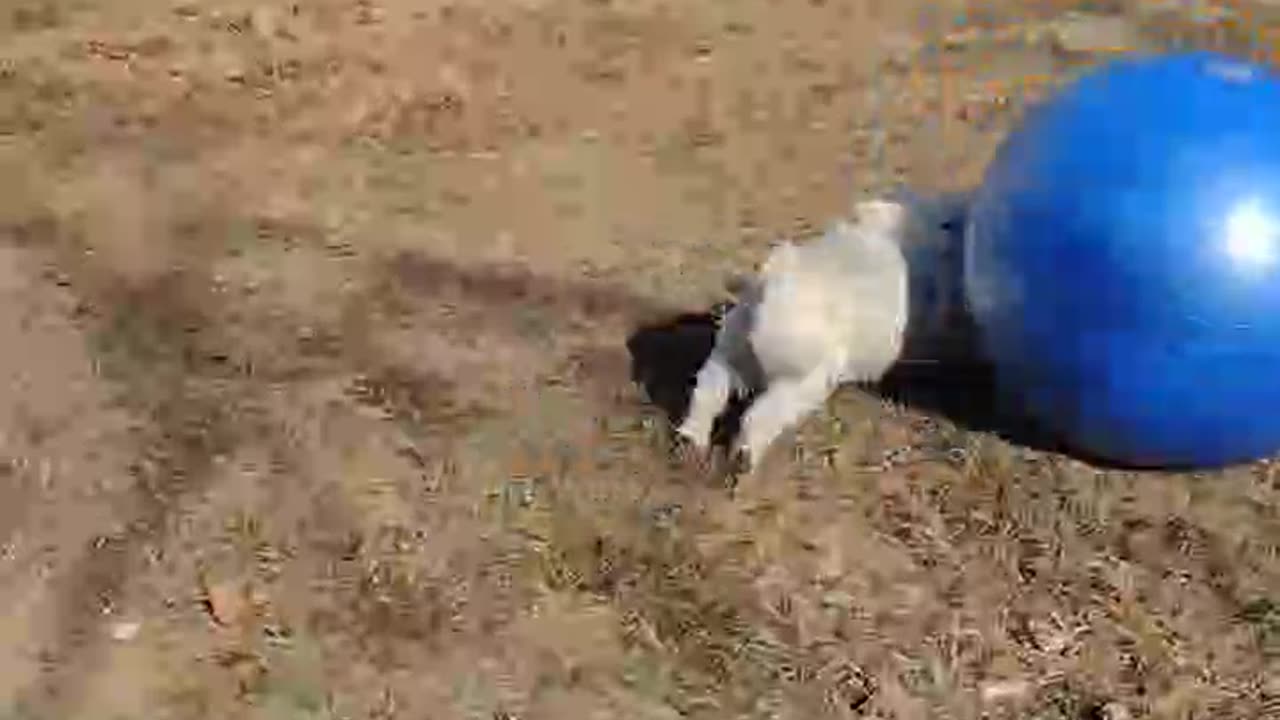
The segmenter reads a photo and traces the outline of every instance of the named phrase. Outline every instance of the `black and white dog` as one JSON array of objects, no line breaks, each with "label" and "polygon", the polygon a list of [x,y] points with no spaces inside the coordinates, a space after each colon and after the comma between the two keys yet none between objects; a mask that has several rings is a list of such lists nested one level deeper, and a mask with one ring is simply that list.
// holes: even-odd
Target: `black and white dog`
[{"label": "black and white dog", "polygon": [[713,351],[699,370],[688,412],[676,433],[700,452],[708,451],[713,423],[733,395],[757,394],[744,416],[732,460],[738,472],[748,471],[758,463],[775,439],[823,405],[839,384],[878,382],[899,360],[910,360],[918,348],[928,353],[963,299],[958,291],[962,225],[967,198],[961,194],[926,198],[901,191],[891,199],[861,201],[855,205],[851,218],[834,221],[821,236],[802,243],[783,242],[776,245],[756,275],[745,283],[718,330]]}]

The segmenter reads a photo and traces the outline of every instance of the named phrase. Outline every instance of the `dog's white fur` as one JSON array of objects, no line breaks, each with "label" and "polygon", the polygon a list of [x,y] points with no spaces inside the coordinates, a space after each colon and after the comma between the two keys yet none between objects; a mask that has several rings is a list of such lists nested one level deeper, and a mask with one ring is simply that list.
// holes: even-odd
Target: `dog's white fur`
[{"label": "dog's white fur", "polygon": [[689,411],[676,431],[699,450],[707,451],[713,424],[733,394],[760,393],[744,416],[735,454],[748,468],[756,466],[776,438],[821,406],[840,384],[879,382],[911,344],[909,336],[933,334],[948,312],[954,278],[947,261],[955,247],[952,233],[942,224],[956,213],[958,197],[928,200],[901,194],[897,200],[868,200],[856,204],[851,220],[834,221],[820,237],[802,244],[783,242],[774,248],[756,276],[746,284],[719,329],[713,351],[698,372]]}]

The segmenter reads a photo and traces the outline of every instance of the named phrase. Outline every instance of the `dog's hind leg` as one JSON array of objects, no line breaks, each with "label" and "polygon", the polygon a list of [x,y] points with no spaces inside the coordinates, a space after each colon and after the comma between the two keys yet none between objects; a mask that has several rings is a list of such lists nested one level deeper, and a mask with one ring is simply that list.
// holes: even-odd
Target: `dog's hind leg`
[{"label": "dog's hind leg", "polygon": [[724,411],[733,394],[749,391],[759,379],[754,372],[748,338],[754,320],[755,304],[759,299],[756,289],[751,284],[739,303],[728,310],[716,335],[713,349],[696,375],[695,385],[684,420],[677,429],[677,434],[701,451],[709,450],[714,423]]},{"label": "dog's hind leg", "polygon": [[715,421],[727,405],[736,383],[734,373],[724,353],[717,346],[697,373],[696,383],[685,418],[677,429],[677,433],[689,441],[695,448],[706,451],[710,444],[710,437]]},{"label": "dog's hind leg", "polygon": [[744,466],[738,469],[747,472],[758,466],[768,448],[779,435],[798,424],[809,414],[822,406],[834,388],[833,374],[826,368],[820,368],[799,379],[778,378],[772,381],[767,389],[751,406],[744,417],[735,460],[739,464]]}]

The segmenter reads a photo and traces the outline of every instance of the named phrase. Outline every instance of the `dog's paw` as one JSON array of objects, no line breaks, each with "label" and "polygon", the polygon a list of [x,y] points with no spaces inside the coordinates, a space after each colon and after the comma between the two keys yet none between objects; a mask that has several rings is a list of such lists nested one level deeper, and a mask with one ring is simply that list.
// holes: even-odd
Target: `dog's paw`
[{"label": "dog's paw", "polygon": [[710,448],[697,442],[689,436],[675,431],[671,437],[669,449],[669,459],[677,466],[688,468],[695,468],[704,467],[708,464],[711,453]]},{"label": "dog's paw", "polygon": [[752,475],[755,469],[755,464],[752,460],[749,451],[745,448],[736,448],[726,452],[719,466],[717,474],[720,480],[731,489],[736,489],[739,483]]}]

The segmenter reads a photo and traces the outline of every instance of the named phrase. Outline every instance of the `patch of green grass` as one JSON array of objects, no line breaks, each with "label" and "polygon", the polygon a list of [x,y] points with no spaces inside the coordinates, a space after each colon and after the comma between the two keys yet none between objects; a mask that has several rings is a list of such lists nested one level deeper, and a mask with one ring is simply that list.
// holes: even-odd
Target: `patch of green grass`
[{"label": "patch of green grass", "polygon": [[1246,603],[1239,613],[1239,618],[1253,628],[1264,655],[1272,659],[1280,658],[1280,602],[1268,597],[1262,597]]}]

